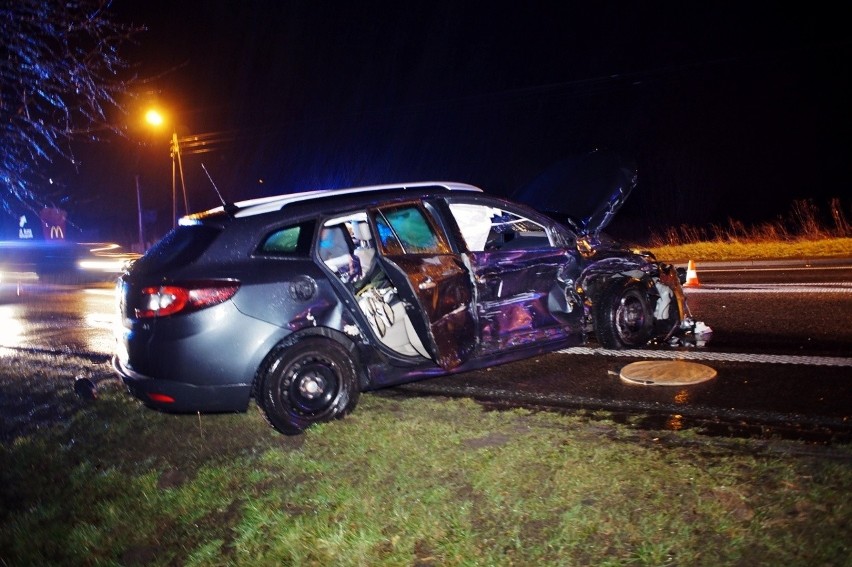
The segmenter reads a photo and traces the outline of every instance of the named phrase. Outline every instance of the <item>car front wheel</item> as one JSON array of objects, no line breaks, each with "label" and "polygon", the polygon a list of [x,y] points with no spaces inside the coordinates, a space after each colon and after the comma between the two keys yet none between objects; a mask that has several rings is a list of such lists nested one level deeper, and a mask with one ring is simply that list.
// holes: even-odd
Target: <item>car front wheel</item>
[{"label": "car front wheel", "polygon": [[342,345],[330,339],[315,337],[301,340],[291,345],[282,346],[272,352],[260,375],[261,379],[257,393],[257,402],[269,423],[279,432],[290,435],[298,434],[312,424],[342,417],[354,409],[360,393],[355,366],[350,355]]},{"label": "car front wheel", "polygon": [[599,343],[605,348],[616,349],[633,348],[645,346],[653,335],[653,314],[648,296],[644,288],[637,281],[617,281],[605,290],[595,305],[594,318],[595,330]]}]

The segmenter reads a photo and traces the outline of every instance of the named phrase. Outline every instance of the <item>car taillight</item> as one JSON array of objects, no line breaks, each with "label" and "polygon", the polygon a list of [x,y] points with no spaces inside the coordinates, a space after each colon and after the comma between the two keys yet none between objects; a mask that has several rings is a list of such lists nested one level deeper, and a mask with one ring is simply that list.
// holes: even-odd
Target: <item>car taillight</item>
[{"label": "car taillight", "polygon": [[153,392],[147,394],[150,399],[155,402],[162,403],[166,404],[166,403],[170,404],[175,402],[174,398],[165,394]]},{"label": "car taillight", "polygon": [[195,311],[219,304],[231,298],[239,288],[239,282],[205,282],[195,284],[150,286],[142,289],[139,305],[135,310],[135,317],[140,318],[147,318],[162,317]]}]

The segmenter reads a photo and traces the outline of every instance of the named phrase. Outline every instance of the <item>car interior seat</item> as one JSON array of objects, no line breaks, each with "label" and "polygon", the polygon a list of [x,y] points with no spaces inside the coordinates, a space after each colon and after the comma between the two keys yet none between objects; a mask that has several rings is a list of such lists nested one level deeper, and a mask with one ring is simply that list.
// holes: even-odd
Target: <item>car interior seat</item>
[{"label": "car interior seat", "polygon": [[376,252],[374,240],[368,223],[364,221],[354,221],[353,226],[356,240],[358,240],[358,244],[354,252],[360,262],[364,279],[369,280],[377,262],[375,256]]},{"label": "car interior seat", "polygon": [[350,239],[345,229],[342,225],[324,227],[321,232],[319,245],[318,249],[320,257],[330,269],[340,276],[345,282],[349,280],[352,275],[352,266],[356,264],[353,258]]}]

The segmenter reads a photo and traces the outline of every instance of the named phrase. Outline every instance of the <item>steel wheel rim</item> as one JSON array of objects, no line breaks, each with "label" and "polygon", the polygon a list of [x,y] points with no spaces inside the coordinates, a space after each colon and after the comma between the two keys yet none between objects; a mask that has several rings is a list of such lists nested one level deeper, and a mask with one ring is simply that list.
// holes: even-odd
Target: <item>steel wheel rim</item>
[{"label": "steel wheel rim", "polygon": [[622,298],[619,304],[616,315],[616,325],[619,333],[624,340],[629,341],[635,340],[641,333],[646,323],[647,314],[641,299],[632,294]]},{"label": "steel wheel rim", "polygon": [[330,407],[339,388],[340,382],[333,365],[327,361],[316,359],[300,361],[291,368],[285,381],[282,393],[289,399],[291,406],[296,413],[310,415],[323,411]]}]

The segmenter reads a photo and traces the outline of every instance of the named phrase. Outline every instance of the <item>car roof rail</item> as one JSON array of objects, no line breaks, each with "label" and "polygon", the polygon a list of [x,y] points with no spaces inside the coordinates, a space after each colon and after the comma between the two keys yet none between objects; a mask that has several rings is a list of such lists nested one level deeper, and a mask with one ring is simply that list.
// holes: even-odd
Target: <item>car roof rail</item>
[{"label": "car roof rail", "polygon": [[205,211],[188,215],[181,220],[181,224],[193,224],[202,218],[223,213],[233,217],[246,217],[279,210],[292,203],[303,202],[332,196],[375,192],[402,191],[412,189],[421,189],[431,187],[439,187],[451,191],[462,191],[483,192],[480,188],[465,183],[453,182],[430,181],[420,182],[378,185],[333,189],[314,190],[246,200],[218,207]]}]

